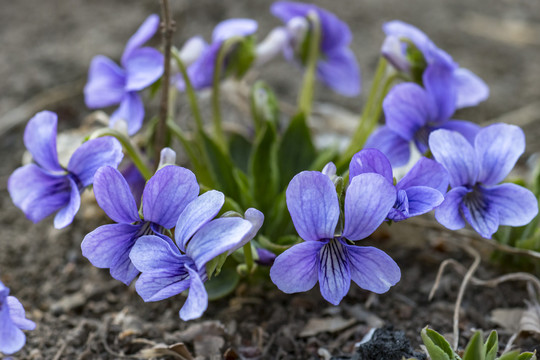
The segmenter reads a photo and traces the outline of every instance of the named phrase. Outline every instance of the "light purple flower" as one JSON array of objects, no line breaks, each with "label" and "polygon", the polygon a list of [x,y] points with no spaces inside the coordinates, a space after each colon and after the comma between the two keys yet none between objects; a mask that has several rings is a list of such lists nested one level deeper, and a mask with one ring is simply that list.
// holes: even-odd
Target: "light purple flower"
[{"label": "light purple flower", "polygon": [[25,311],[22,305],[17,298],[9,295],[9,289],[0,281],[0,353],[8,354],[12,354],[20,350],[24,345],[26,341],[26,337],[22,330],[34,330],[36,325],[33,321],[27,319],[25,315]]},{"label": "light purple flower", "polygon": [[136,290],[145,302],[158,301],[178,294],[189,289],[189,295],[179,313],[180,318],[186,321],[200,317],[206,309],[208,304],[208,297],[204,285],[207,278],[205,265],[211,260],[221,254],[232,251],[242,246],[252,239],[262,224],[264,217],[257,209],[248,209],[245,220],[239,217],[227,217],[214,219],[219,212],[224,203],[224,195],[218,191],[212,190],[200,196],[185,207],[176,224],[175,233],[176,245],[170,238],[163,236],[159,237],[150,235],[140,238],[131,251],[130,256],[132,262],[141,273],[136,283]]},{"label": "light purple flower", "polygon": [[199,186],[193,173],[187,169],[173,165],[168,165],[157,171],[147,183],[143,191],[142,204],[142,219],[137,209],[135,200],[126,181],[119,171],[111,167],[102,167],[96,173],[94,181],[94,190],[96,199],[99,205],[111,219],[115,221],[115,224],[103,225],[86,235],[81,245],[83,255],[95,266],[99,268],[109,268],[112,277],[123,282],[128,286],[139,273],[129,258],[129,253],[138,240],[145,235],[154,235],[163,236],[164,229],[170,229],[175,226],[179,215],[197,196],[199,192]]},{"label": "light purple flower", "polygon": [[353,178],[346,192],[343,211],[345,219],[340,219],[340,206],[335,187],[328,175],[314,171],[304,171],[295,176],[290,182],[286,192],[286,198],[288,209],[297,232],[304,242],[293,246],[277,257],[270,271],[271,280],[285,293],[291,293],[308,291],[319,281],[322,297],[336,306],[348,292],[351,280],[364,289],[378,293],[383,293],[400,280],[400,271],[397,265],[387,254],[373,247],[351,245],[350,241],[361,240],[372,234],[384,220],[395,202],[397,192],[383,175],[372,173],[361,174]]},{"label": "light purple flower", "polygon": [[[423,157],[412,168],[395,186],[397,197],[393,207],[387,215],[388,219],[396,222],[400,221],[429,212],[442,203],[448,186],[448,175],[443,166],[430,159]],[[350,163],[349,170],[349,175],[350,181],[360,174],[369,173],[376,173],[382,175],[391,184],[393,184],[392,168],[387,158],[378,149],[364,149],[354,155]]]},{"label": "light purple flower", "polygon": [[[311,11],[319,17],[321,32],[320,58],[317,64],[317,77],[327,86],[338,93],[347,96],[357,96],[360,92],[360,69],[354,54],[349,47],[352,40],[352,34],[347,24],[341,20],[334,14],[315,5],[297,2],[279,1],[270,6],[272,14],[287,24],[308,16]],[[294,31],[290,31],[290,40],[284,51],[285,56],[288,60],[299,59],[302,63],[302,57],[299,53],[306,36],[298,38]]]},{"label": "light purple flower", "polygon": [[[455,105],[457,109],[476,105],[481,102],[487,99],[489,95],[489,89],[483,80],[469,70],[461,67],[452,59],[450,55],[438,47],[421,31],[417,28],[402,21],[395,20],[383,24],[383,30],[388,37],[384,44],[382,50],[383,55],[399,70],[404,71],[408,71],[409,61],[406,56],[407,48],[407,43],[399,41],[405,39],[410,40],[423,55],[428,68],[433,64],[446,64],[452,68],[452,73],[451,80],[456,89]],[[400,46],[396,46],[396,41],[400,42]]]},{"label": "light purple flower", "polygon": [[462,229],[467,221],[482,237],[490,238],[500,225],[521,226],[530,222],[539,213],[537,200],[531,191],[512,183],[497,184],[507,176],[525,149],[525,138],[522,130],[518,126],[503,124],[495,124],[482,129],[475,138],[474,147],[459,133],[446,130],[438,130],[432,133],[429,139],[430,147],[435,159],[446,168],[449,174],[451,189],[446,196],[444,202],[435,210],[435,216],[439,223],[452,230]]},{"label": "light purple flower", "polygon": [[43,111],[36,114],[27,124],[24,135],[24,144],[33,157],[34,163],[16,169],[8,180],[8,190],[14,204],[24,212],[27,218],[36,223],[57,211],[54,221],[55,228],[63,228],[71,223],[80,206],[80,193],[88,186],[92,184],[94,175],[98,168],[105,165],[117,167],[123,157],[122,148],[119,142],[111,137],[99,138],[85,142],[74,152],[66,168],[62,167],[58,160],[56,144],[57,122],[57,114],[47,111]]},{"label": "light purple flower", "polygon": [[84,89],[85,103],[91,109],[103,108],[113,105],[120,104],[117,110],[110,117],[110,127],[114,126],[115,122],[121,119],[126,120],[129,135],[133,135],[141,128],[144,117],[144,107],[141,99],[137,92],[149,86],[162,76],[164,63],[163,56],[158,50],[148,47],[141,46],[153,37],[159,27],[159,16],[154,14],[149,16],[127,43],[121,58],[121,67],[107,57],[100,55],[93,57],[89,70],[88,81]]},{"label": "light purple flower", "polygon": [[451,119],[456,109],[455,105],[456,89],[452,77],[452,69],[443,64],[433,64],[423,72],[423,87],[415,83],[410,82],[399,84],[390,91],[383,102],[383,108],[386,120],[386,125],[378,129],[371,135],[366,143],[366,148],[376,148],[382,151],[388,158],[393,166],[402,166],[408,162],[410,155],[409,143],[413,142],[421,153],[425,153],[428,149],[428,138],[430,133],[437,129],[443,128],[457,131],[464,135],[471,143],[479,130],[479,126],[471,122]]},{"label": "light purple flower", "polygon": [[[188,76],[195,90],[200,90],[211,87],[213,83],[214,72],[218,55],[224,41],[235,36],[244,37],[250,36],[256,32],[258,25],[256,21],[251,19],[228,19],[218,24],[214,29],[212,36],[212,43],[208,44],[204,43],[204,48],[198,58],[187,69]],[[179,73],[175,79],[177,88],[181,91],[184,91],[185,85],[183,77]],[[198,36],[189,40],[191,42],[195,41],[199,42],[204,41]],[[226,63],[220,65],[225,67]]]}]

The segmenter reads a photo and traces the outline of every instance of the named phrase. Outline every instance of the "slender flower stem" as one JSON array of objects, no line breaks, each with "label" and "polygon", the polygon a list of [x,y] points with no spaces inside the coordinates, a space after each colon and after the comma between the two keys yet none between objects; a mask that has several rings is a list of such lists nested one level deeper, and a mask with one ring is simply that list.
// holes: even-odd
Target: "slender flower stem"
[{"label": "slender flower stem", "polygon": [[386,76],[387,60],[381,56],[373,81],[368,98],[363,110],[358,127],[352,137],[348,148],[344,151],[339,160],[337,165],[338,169],[341,169],[347,165],[351,157],[362,148],[366,140],[373,130],[380,116],[382,109],[382,102],[391,85],[395,79],[382,83]]},{"label": "slender flower stem", "polygon": [[114,129],[108,128],[102,128],[92,133],[89,139],[93,139],[106,136],[111,136],[116,138],[122,145],[124,149],[133,162],[134,164],[146,180],[149,180],[152,176],[152,172],[144,159],[142,155],[139,151],[133,144],[129,138],[124,134]]},{"label": "slender flower stem", "polygon": [[310,115],[313,100],[315,81],[315,75],[317,62],[319,58],[319,54],[321,39],[320,21],[316,13],[312,12],[308,16],[311,26],[309,34],[309,45],[308,49],[306,69],[304,73],[303,81],[301,91],[298,98],[298,111],[304,113],[306,117]]},{"label": "slender flower stem", "polygon": [[169,100],[170,78],[171,71],[170,67],[171,63],[171,58],[172,36],[175,28],[175,24],[170,15],[168,0],[161,0],[162,16],[162,33],[164,57],[164,70],[162,78],[162,88],[160,109],[159,116],[159,122],[156,129],[154,154],[156,166],[159,164],[160,151],[164,147],[165,143],[167,128],[167,120],[169,116]]},{"label": "slender flower stem", "polygon": [[188,75],[187,70],[185,65],[181,59],[179,54],[177,50],[173,49],[171,53],[176,62],[184,81],[186,93],[188,97],[188,99],[195,121],[198,132],[203,132],[203,123],[200,108],[198,103],[196,94],[190,79]]},{"label": "slender flower stem", "polygon": [[214,67],[212,90],[212,107],[213,121],[216,141],[222,148],[225,153],[228,153],[227,144],[222,124],[222,120],[220,104],[219,100],[222,71],[223,69],[226,56],[235,45],[242,41],[242,37],[235,36],[224,41],[218,53]]},{"label": "slender flower stem", "polygon": [[196,150],[203,151],[187,138],[180,127],[170,119],[167,123],[168,130],[170,131],[172,135],[176,137],[182,145],[190,161],[196,170],[197,177],[200,183],[212,187],[213,185],[212,177],[208,171],[209,167],[207,158],[204,152],[201,156]]},{"label": "slender flower stem", "polygon": [[250,274],[251,274],[254,264],[253,256],[252,251],[251,243],[249,242],[243,246],[244,255],[247,267],[247,273]]}]

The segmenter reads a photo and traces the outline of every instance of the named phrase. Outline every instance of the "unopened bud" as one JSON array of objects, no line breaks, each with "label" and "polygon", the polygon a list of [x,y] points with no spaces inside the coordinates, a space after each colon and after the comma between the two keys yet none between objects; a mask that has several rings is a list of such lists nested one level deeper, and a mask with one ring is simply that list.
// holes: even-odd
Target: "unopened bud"
[{"label": "unopened bud", "polygon": [[260,66],[270,61],[282,52],[285,45],[286,45],[288,38],[287,30],[283,27],[277,27],[271,31],[263,41],[257,45],[256,50],[256,65]]},{"label": "unopened bud", "polygon": [[208,46],[204,39],[200,36],[196,36],[189,39],[182,47],[179,52],[179,56],[183,64],[187,67],[196,61]]},{"label": "unopened bud", "polygon": [[410,64],[404,52],[403,45],[399,38],[395,36],[387,36],[383,43],[381,49],[381,53],[396,70],[404,72],[408,72],[410,68]]},{"label": "unopened bud", "polygon": [[176,155],[175,151],[170,148],[166,147],[161,150],[159,167],[157,168],[161,168],[168,165],[174,165],[176,162]]}]

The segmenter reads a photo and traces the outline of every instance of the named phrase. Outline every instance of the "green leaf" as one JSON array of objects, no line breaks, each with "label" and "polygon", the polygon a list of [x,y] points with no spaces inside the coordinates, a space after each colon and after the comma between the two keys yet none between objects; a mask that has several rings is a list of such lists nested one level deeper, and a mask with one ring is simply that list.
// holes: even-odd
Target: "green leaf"
[{"label": "green leaf", "polygon": [[251,90],[250,98],[251,110],[257,134],[264,129],[264,124],[271,122],[274,126],[278,127],[279,123],[279,108],[277,99],[271,88],[263,81],[259,80],[253,86]]},{"label": "green leaf", "polygon": [[[239,188],[239,192],[237,200],[242,206],[239,207],[239,209],[247,208],[254,205],[254,200],[250,189],[249,180],[246,174],[241,170],[237,168],[233,170],[233,175],[237,184]],[[242,211],[236,210],[240,212]]]},{"label": "green leaf", "polygon": [[306,122],[306,118],[304,113],[297,113],[292,119],[282,138],[278,153],[278,159],[280,179],[280,189],[284,189],[295,175],[301,171],[308,170],[316,157],[316,151],[312,141],[311,134]]},{"label": "green leaf", "polygon": [[257,136],[251,156],[249,164],[249,172],[251,179],[251,192],[256,203],[256,207],[264,213],[268,213],[275,202],[278,194],[279,171],[277,163],[277,134],[273,123],[266,122],[264,130]]},{"label": "green leaf", "polygon": [[239,276],[236,271],[234,265],[226,264],[222,269],[220,275],[211,279],[205,283],[205,287],[208,294],[208,299],[213,300],[221,298],[233,292],[238,284],[239,280]]},{"label": "green leaf", "polygon": [[490,334],[484,346],[485,360],[495,360],[498,350],[498,335],[497,333],[494,329]]},{"label": "green leaf", "polygon": [[517,360],[519,355],[519,351],[512,351],[504,354],[496,360]]},{"label": "green leaf", "polygon": [[237,78],[242,78],[251,66],[256,57],[255,52],[255,45],[256,45],[254,36],[248,36],[243,38],[234,48],[227,57],[227,62],[226,75],[231,74]]},{"label": "green leaf", "polygon": [[242,135],[238,133],[232,133],[229,138],[229,150],[232,160],[236,167],[244,172],[248,173],[249,158],[252,150],[252,146],[251,142]]},{"label": "green leaf", "polygon": [[211,279],[214,275],[217,276],[221,271],[221,269],[227,258],[227,253],[223,253],[209,261],[206,265],[206,270],[208,278],[209,279]]},{"label": "green leaf", "polygon": [[224,192],[226,196],[236,199],[238,195],[238,185],[233,175],[234,166],[230,157],[226,155],[218,144],[213,139],[203,132],[201,134],[208,157],[211,168],[210,174],[211,173],[217,190]]},{"label": "green leaf", "polygon": [[454,360],[459,358],[454,352],[449,344],[444,337],[435,331],[426,327],[421,331],[421,336],[430,356],[432,360]]},{"label": "green leaf", "polygon": [[536,360],[537,358],[535,354],[535,353],[526,352],[521,354],[517,357],[517,360]]},{"label": "green leaf", "polygon": [[484,347],[482,341],[482,335],[481,331],[476,331],[473,335],[466,348],[463,356],[463,360],[485,360],[485,354]]}]

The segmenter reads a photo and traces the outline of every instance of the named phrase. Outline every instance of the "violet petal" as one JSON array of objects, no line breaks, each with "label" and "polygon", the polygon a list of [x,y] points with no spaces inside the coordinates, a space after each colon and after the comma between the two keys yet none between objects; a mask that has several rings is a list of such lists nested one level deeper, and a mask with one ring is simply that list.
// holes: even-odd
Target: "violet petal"
[{"label": "violet petal", "polygon": [[376,173],[381,175],[391,183],[393,183],[392,167],[389,161],[381,151],[371,148],[366,148],[355,154],[352,159],[349,166],[349,176],[350,182],[356,176],[363,173]]},{"label": "violet petal", "polygon": [[345,295],[347,294],[350,287],[351,276],[348,258],[346,250],[341,242],[333,238],[326,244],[322,248],[319,253],[320,263],[318,275],[319,279],[321,295],[328,301],[334,305],[338,305]]},{"label": "violet petal", "polygon": [[126,91],[138,91],[143,89],[154,83],[156,81],[162,76],[164,69],[164,62],[163,55],[158,50],[147,47],[145,48],[137,49],[133,51],[125,63],[126,75],[126,83],[125,87]]},{"label": "violet petal", "polygon": [[344,244],[348,256],[351,278],[356,284],[362,288],[378,294],[387,292],[391,286],[395,285],[401,279],[401,273],[399,267],[392,258],[382,251],[373,247],[356,246]]},{"label": "violet petal", "polygon": [[118,140],[112,137],[103,137],[87,141],[80,146],[73,154],[69,161],[67,169],[77,177],[83,187],[86,187],[93,183],[93,179],[96,172],[100,167],[105,166],[118,167],[123,158],[122,147]]},{"label": "violet petal", "polygon": [[194,174],[190,170],[174,165],[168,165],[158,170],[154,175],[147,183],[143,193],[143,213],[145,221],[150,221],[169,229],[175,226],[179,216],[188,204],[196,198],[199,192],[199,186]]},{"label": "violet petal", "polygon": [[190,267],[186,265],[186,269],[189,274],[190,284],[188,298],[179,312],[179,315],[182,320],[186,321],[198,318],[203,314],[206,309],[208,305],[208,295],[205,288],[202,280],[197,272]]},{"label": "violet petal", "polygon": [[475,151],[471,144],[460,134],[456,132],[442,129],[430,133],[429,142],[430,149],[436,161],[444,166],[448,172],[450,185],[454,187],[465,185],[474,185],[477,181],[479,170],[479,166]]},{"label": "violet petal", "polygon": [[117,104],[121,102],[126,92],[125,88],[126,80],[126,76],[125,71],[112,60],[102,55],[98,55],[93,58],[90,65],[88,76],[88,80],[84,88],[84,96],[86,106],[91,109],[101,108]]},{"label": "violet petal", "polygon": [[451,230],[457,230],[462,228],[466,225],[460,210],[465,196],[470,190],[464,187],[455,187],[447,193],[444,200],[440,206],[435,209],[435,217],[440,224]]},{"label": "violet petal", "polygon": [[294,293],[307,291],[314,287],[318,280],[319,262],[319,252],[326,243],[321,241],[308,241],[294,245],[278,256],[276,258],[270,270],[270,276],[273,283],[282,291],[286,293]]},{"label": "violet petal", "polygon": [[41,111],[32,117],[29,121],[25,129],[24,136],[24,143],[26,147],[31,154],[35,162],[45,169],[51,172],[56,172],[63,173],[66,171],[59,165],[56,146],[57,122],[57,116],[55,113],[48,111]]},{"label": "violet petal", "polygon": [[354,241],[364,239],[375,231],[384,220],[396,201],[396,190],[393,184],[391,183],[381,175],[373,173],[365,173],[354,177],[349,186],[346,193],[344,209],[345,215],[345,224],[343,232],[343,236],[348,239]]},{"label": "violet petal", "polygon": [[307,241],[316,241],[322,239],[333,238],[340,212],[337,195],[334,185],[327,175],[315,171],[305,171],[296,175],[290,182],[286,191],[286,200],[288,209],[295,227],[301,238]]},{"label": "violet petal", "polygon": [[364,148],[374,148],[380,150],[389,160],[392,166],[397,167],[406,165],[410,157],[410,146],[409,141],[400,136],[400,135],[392,130],[387,126],[381,126],[372,133],[367,140]]},{"label": "violet petal", "polygon": [[488,185],[495,185],[504,179],[510,172],[519,158],[525,152],[525,136],[522,130],[518,126],[505,124],[495,124],[484,128],[478,134],[475,139],[475,148],[480,167],[478,181]]},{"label": "violet petal", "polygon": [[143,121],[145,112],[144,110],[144,106],[140,97],[136,92],[126,92],[121,102],[119,107],[113,113],[110,117],[109,124],[110,127],[114,127],[114,125],[117,121],[121,119],[125,121],[127,125],[128,129],[128,133],[130,136],[135,134],[142,126]]},{"label": "violet petal", "polygon": [[178,218],[175,229],[175,238],[176,242],[182,251],[185,251],[188,242],[197,231],[216,216],[219,212],[225,201],[225,196],[220,192],[215,190],[211,190],[199,196],[187,205]]},{"label": "violet petal", "polygon": [[140,221],[140,219],[135,201],[130,191],[129,186],[124,178],[119,171],[112,167],[107,166],[99,168],[94,177],[94,193],[98,204],[113,221],[120,223],[131,223]]},{"label": "violet petal", "polygon": [[525,188],[515,184],[507,183],[488,188],[483,190],[484,195],[491,204],[497,209],[499,216],[499,221],[500,225],[517,226],[522,226],[528,224],[538,213],[538,201],[532,192]]}]

